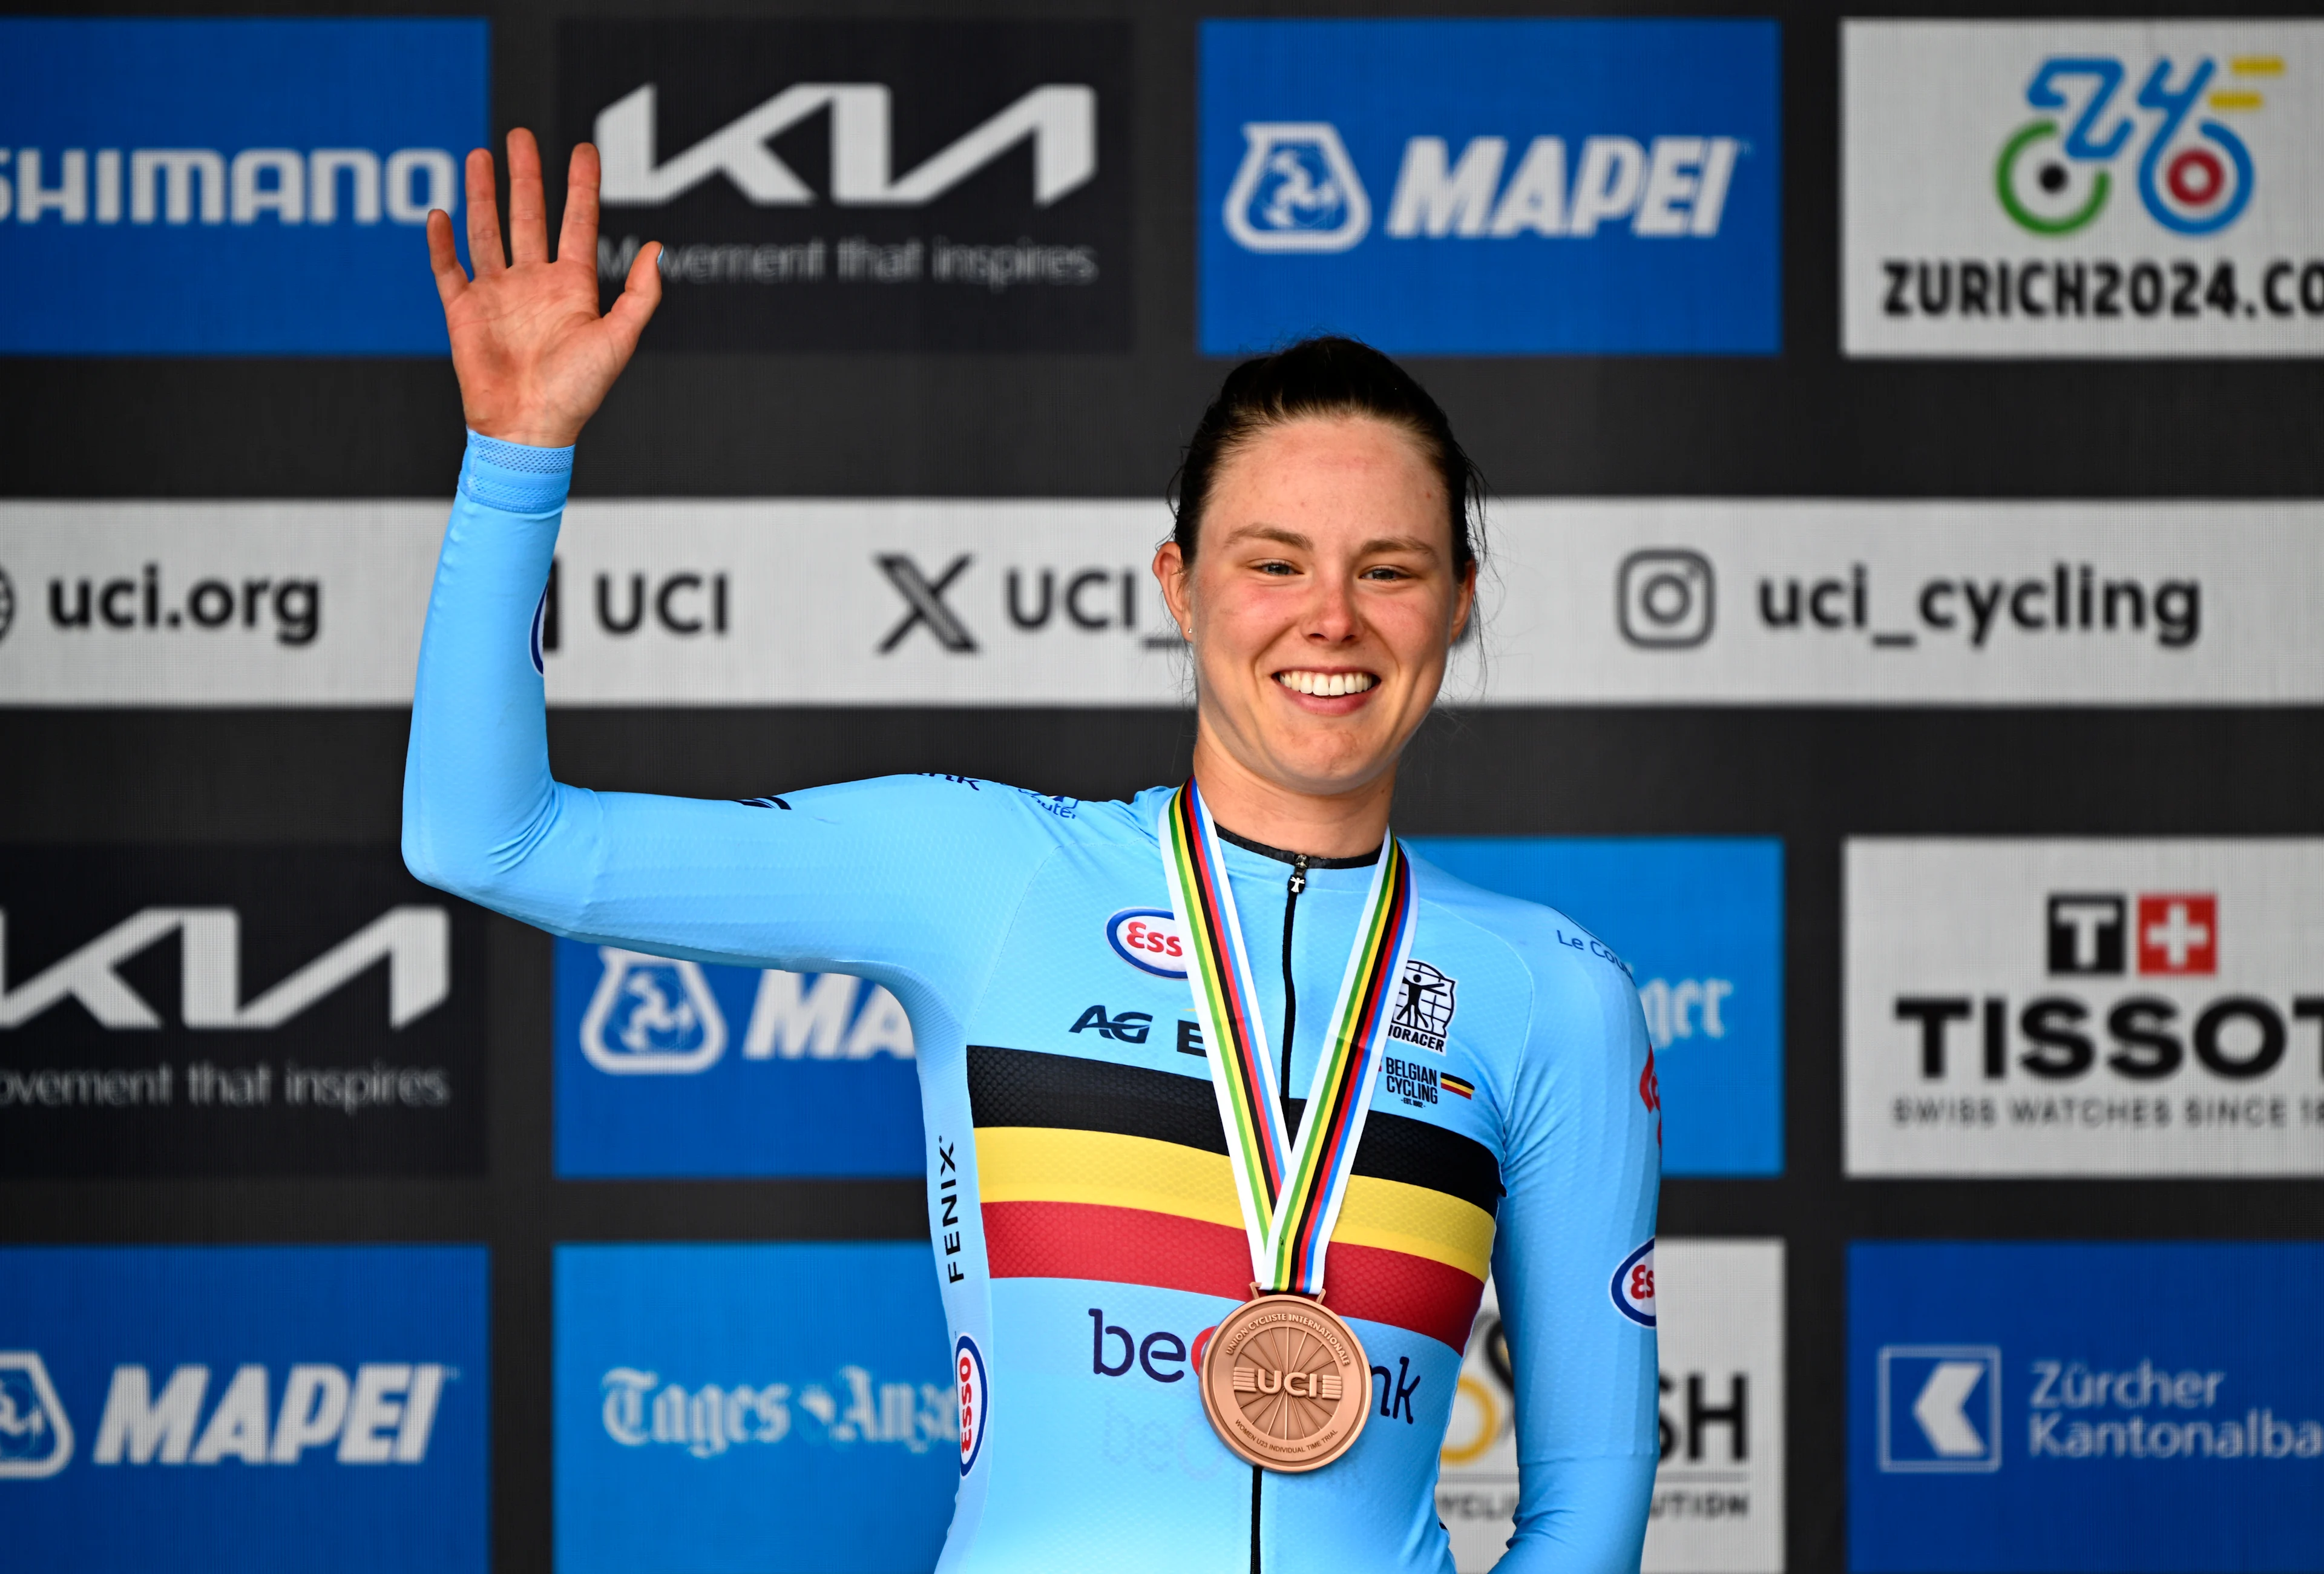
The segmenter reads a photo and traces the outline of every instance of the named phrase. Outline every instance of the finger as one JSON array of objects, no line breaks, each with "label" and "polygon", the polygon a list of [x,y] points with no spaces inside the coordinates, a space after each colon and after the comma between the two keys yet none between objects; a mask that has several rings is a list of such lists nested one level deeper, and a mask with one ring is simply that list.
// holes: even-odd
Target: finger
[{"label": "finger", "polygon": [[600,161],[593,144],[585,142],[575,148],[570,161],[567,191],[557,255],[560,261],[585,260],[594,264],[599,218]]},{"label": "finger", "polygon": [[478,279],[502,271],[505,266],[501,235],[493,159],[489,150],[480,148],[470,152],[466,167],[470,262]]},{"label": "finger", "polygon": [[430,265],[442,301],[447,308],[466,290],[469,281],[457,258],[451,219],[440,209],[433,209],[427,216],[426,233]]},{"label": "finger", "polygon": [[519,127],[509,133],[510,191],[509,227],[512,262],[518,264],[548,261],[545,214],[545,196],[538,145],[530,131]]},{"label": "finger", "polygon": [[624,359],[633,351],[635,345],[662,298],[662,283],[658,264],[662,248],[658,241],[641,247],[626,280],[622,293],[618,297],[604,319]]}]

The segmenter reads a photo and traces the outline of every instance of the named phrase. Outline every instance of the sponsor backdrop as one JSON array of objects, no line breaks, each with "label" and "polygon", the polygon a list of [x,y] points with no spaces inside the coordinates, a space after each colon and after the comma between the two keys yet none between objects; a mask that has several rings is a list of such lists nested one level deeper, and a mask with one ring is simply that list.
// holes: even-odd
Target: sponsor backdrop
[{"label": "sponsor backdrop", "polygon": [[[665,242],[666,307],[586,438],[541,628],[558,770],[588,786],[749,799],[889,771],[952,772],[1085,799],[1120,796],[1186,769],[1188,663],[1148,575],[1180,444],[1235,354],[1322,327],[1364,334],[1410,359],[1494,484],[1484,613],[1401,780],[1395,825],[1447,869],[1557,908],[1560,936],[1637,980],[1665,1145],[1661,1248],[1627,1263],[1612,1314],[1658,1320],[1663,1450],[1646,1551],[1655,1574],[2324,1569],[2315,1498],[2324,1195],[2324,634],[2320,24],[2273,19],[1842,16],[1787,3],[1715,19],[1566,15],[1489,0],[1454,20],[1298,0],[1264,15],[1171,0],[1072,9],[959,0],[922,21],[791,2],[720,18],[519,0],[422,21],[311,1],[265,18],[0,20],[0,1509],[11,1569],[928,1569],[956,1477],[908,1018],[862,979],[715,968],[554,940],[416,884],[397,855],[405,706],[462,425],[420,232],[474,144],[516,125],[604,152],[603,284]],[[1440,1505],[1462,1569],[1488,1567],[1515,1509],[1509,1384],[1489,1300],[1454,1399]]]}]

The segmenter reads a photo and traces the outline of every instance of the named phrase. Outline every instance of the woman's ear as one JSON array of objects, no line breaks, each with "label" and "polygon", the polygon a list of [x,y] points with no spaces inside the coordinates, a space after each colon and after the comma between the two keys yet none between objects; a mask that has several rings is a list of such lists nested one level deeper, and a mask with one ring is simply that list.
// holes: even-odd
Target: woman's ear
[{"label": "woman's ear", "polygon": [[1472,559],[1465,567],[1456,589],[1455,603],[1447,643],[1458,643],[1465,634],[1473,612],[1479,565]]},{"label": "woman's ear", "polygon": [[1167,540],[1156,551],[1151,570],[1161,590],[1167,609],[1182,637],[1192,643],[1191,575],[1177,542]]}]

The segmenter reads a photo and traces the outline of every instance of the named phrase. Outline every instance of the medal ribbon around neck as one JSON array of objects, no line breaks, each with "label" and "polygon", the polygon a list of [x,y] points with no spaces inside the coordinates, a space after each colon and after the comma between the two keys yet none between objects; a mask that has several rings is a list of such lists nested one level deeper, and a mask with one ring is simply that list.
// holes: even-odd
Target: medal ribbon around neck
[{"label": "medal ribbon around neck", "polygon": [[1321,1296],[1326,1246],[1340,1210],[1393,1015],[1395,981],[1403,974],[1415,927],[1410,864],[1392,835],[1384,838],[1295,1145],[1287,1134],[1264,1023],[1214,825],[1192,780],[1174,792],[1162,814],[1159,845],[1176,917],[1189,946],[1187,976],[1222,1118],[1259,1290]]}]

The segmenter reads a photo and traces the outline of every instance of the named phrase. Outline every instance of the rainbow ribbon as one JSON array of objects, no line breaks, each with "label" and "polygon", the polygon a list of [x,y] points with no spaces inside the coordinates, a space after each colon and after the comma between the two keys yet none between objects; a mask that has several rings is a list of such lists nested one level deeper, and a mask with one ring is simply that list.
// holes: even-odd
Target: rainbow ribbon
[{"label": "rainbow ribbon", "polygon": [[1267,1036],[1214,824],[1192,780],[1175,792],[1162,813],[1159,838],[1166,878],[1189,951],[1188,979],[1223,1126],[1258,1286],[1262,1290],[1322,1296],[1325,1254],[1342,1201],[1388,1037],[1396,984],[1408,958],[1415,919],[1409,862],[1393,836],[1387,838],[1372,879],[1295,1144],[1286,1129]]}]

